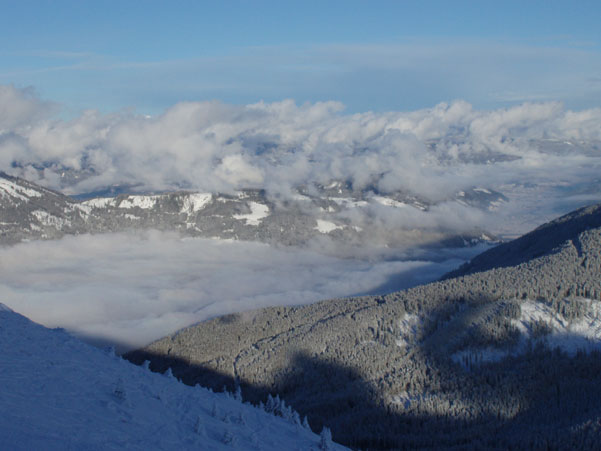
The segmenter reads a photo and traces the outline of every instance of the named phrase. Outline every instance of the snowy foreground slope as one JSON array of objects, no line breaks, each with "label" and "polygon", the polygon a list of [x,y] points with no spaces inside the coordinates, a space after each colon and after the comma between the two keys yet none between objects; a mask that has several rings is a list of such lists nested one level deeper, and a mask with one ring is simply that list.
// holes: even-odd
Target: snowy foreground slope
[{"label": "snowy foreground slope", "polygon": [[320,443],[320,437],[299,425],[237,401],[231,395],[211,392],[203,388],[185,386],[172,377],[157,374],[133,365],[110,352],[103,351],[83,343],[59,329],[51,330],[36,324],[0,305],[0,354],[2,358],[0,369],[0,450],[42,450],[178,449],[255,449],[272,450],[343,449],[338,445]]}]

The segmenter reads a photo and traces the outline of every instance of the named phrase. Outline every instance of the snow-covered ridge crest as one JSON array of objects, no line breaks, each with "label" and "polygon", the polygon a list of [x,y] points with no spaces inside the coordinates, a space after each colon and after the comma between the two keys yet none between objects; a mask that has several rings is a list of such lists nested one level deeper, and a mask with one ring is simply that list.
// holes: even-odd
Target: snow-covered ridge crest
[{"label": "snow-covered ridge crest", "polygon": [[150,209],[154,207],[161,196],[155,195],[131,195],[121,200],[118,206],[120,208],[131,208],[136,207],[144,209]]},{"label": "snow-covered ridge crest", "polygon": [[87,200],[83,202],[82,201],[82,205],[88,206],[94,208],[105,208],[109,206],[115,206],[116,202],[114,198],[108,197],[104,197],[106,198],[95,198]]},{"label": "snow-covered ridge crest", "polygon": [[71,226],[71,222],[67,219],[58,217],[47,212],[42,210],[36,210],[31,213],[39,222],[45,225],[56,227],[61,227],[65,225]]},{"label": "snow-covered ridge crest", "polygon": [[390,198],[382,196],[373,196],[373,200],[382,205],[388,206],[390,207],[403,208],[408,206],[409,205],[403,202],[400,202]]}]

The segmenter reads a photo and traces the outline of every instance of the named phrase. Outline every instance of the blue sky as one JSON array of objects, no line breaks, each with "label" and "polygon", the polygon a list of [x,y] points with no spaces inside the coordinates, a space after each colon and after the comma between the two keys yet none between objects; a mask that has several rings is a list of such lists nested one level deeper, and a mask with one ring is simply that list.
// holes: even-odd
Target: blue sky
[{"label": "blue sky", "polygon": [[144,113],[157,113],[179,101],[217,100],[238,104],[293,98],[297,103],[336,100],[346,104],[348,112],[410,110],[429,107],[441,102],[463,99],[482,109],[495,108],[530,101],[563,101],[568,108],[579,109],[601,106],[601,2],[595,1],[305,1],[235,1],[211,2],[189,1],[22,1],[0,1],[0,83],[20,87],[33,86],[42,97],[60,103],[67,114],[91,107],[105,112],[128,108]]}]

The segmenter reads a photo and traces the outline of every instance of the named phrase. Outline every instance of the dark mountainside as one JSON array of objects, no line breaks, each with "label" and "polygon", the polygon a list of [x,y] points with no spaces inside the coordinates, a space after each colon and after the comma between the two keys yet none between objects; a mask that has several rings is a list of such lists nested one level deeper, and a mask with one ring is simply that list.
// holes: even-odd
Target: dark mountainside
[{"label": "dark mountainside", "polygon": [[494,268],[498,268],[518,265],[522,263],[557,250],[565,242],[571,240],[576,248],[580,246],[578,238],[580,233],[591,228],[601,227],[601,205],[595,205],[579,209],[541,226],[517,239],[497,246],[477,256],[456,270],[448,273],[443,278],[451,278],[488,270]]},{"label": "dark mountainside", "polygon": [[597,331],[601,323],[601,205],[579,210],[541,227],[519,239],[482,254],[460,271],[467,274],[388,295],[331,300],[299,308],[271,308],[222,317],[193,326],[126,356],[136,364],[150,359],[152,370],[164,372],[170,366],[174,374],[188,384],[198,383],[218,389],[240,386],[245,399],[257,402],[276,392],[303,415],[307,415],[314,430],[320,430],[323,424],[330,426],[335,440],[355,448],[404,449],[594,449],[601,439],[601,348]]}]

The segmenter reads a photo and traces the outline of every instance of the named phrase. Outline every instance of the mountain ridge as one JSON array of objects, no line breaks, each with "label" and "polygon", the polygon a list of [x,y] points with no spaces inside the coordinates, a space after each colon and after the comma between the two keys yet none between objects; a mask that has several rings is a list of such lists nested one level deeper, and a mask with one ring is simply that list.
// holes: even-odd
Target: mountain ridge
[{"label": "mountain ridge", "polygon": [[[178,232],[184,236],[255,241],[292,246],[303,246],[312,241],[331,240],[339,245],[358,246],[368,243],[393,247],[409,243],[432,246],[466,247],[483,242],[495,241],[491,233],[466,226],[463,231],[454,231],[439,227],[422,229],[383,226],[372,222],[368,213],[364,215],[368,223],[355,223],[351,213],[364,209],[387,209],[393,212],[408,209],[416,214],[427,212],[432,205],[405,193],[396,193],[386,196],[371,191],[357,192],[340,182],[312,189],[302,188],[290,199],[272,199],[261,189],[242,190],[233,194],[181,191],[145,195],[121,193],[113,197],[100,197],[80,201],[18,178],[0,172],[0,244],[13,244],[26,240],[59,238],[67,234],[102,233],[122,231],[155,229]],[[460,205],[486,209],[504,201],[502,194],[475,188],[471,191],[458,193],[452,201]]]},{"label": "mountain ridge", "polygon": [[[550,253],[567,240],[571,240],[575,246],[579,247],[578,235],[591,228],[601,227],[601,203],[580,208],[540,226],[534,230],[512,241],[501,244],[478,255],[459,268],[444,275],[443,278],[450,278],[484,271],[498,267],[514,266],[529,260]],[[570,226],[566,227],[567,222]]]}]

